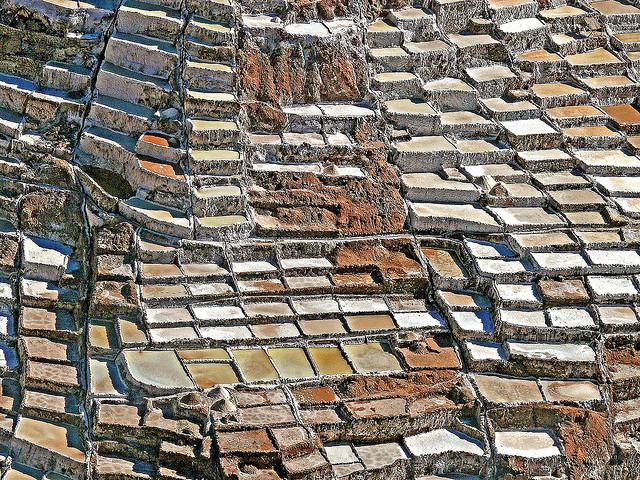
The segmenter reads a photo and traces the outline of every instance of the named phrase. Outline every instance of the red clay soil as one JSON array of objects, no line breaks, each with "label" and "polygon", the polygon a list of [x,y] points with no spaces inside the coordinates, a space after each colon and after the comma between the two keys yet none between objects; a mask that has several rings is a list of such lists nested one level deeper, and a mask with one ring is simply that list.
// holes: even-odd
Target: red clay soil
[{"label": "red clay soil", "polygon": [[421,272],[421,266],[416,260],[412,259],[402,252],[387,249],[383,245],[376,242],[355,242],[339,247],[336,252],[335,260],[336,266],[346,267],[351,266],[374,265],[380,268],[385,277],[397,278],[406,276],[411,273]]},{"label": "red clay soil", "polygon": [[334,161],[358,166],[369,173],[366,177],[344,177],[337,179],[324,179],[312,174],[283,174],[264,176],[255,175],[254,182],[263,188],[250,190],[250,202],[259,214],[270,216],[281,233],[324,235],[366,235],[401,232],[405,221],[405,207],[400,193],[398,176],[386,159],[384,152],[380,149],[372,149],[360,154],[331,159]]},{"label": "red clay soil", "polygon": [[320,189],[291,190],[278,192],[252,192],[251,201],[259,203],[267,196],[270,203],[280,203],[287,206],[277,207],[272,212],[273,216],[279,220],[281,229],[287,232],[298,232],[322,235],[323,233],[349,235],[367,235],[400,232],[405,219],[404,207],[394,192],[385,198],[374,184],[370,183],[365,185],[354,185],[354,187],[364,187],[357,189],[327,187]]},{"label": "red clay soil", "polygon": [[156,135],[148,134],[146,134],[142,136],[142,141],[163,147],[168,147],[170,146],[168,141],[166,138]]},{"label": "red clay soil", "polygon": [[328,386],[315,386],[313,387],[299,387],[293,389],[293,394],[298,403],[303,404],[323,404],[337,401],[338,399],[333,389]]},{"label": "red clay soil", "polygon": [[304,54],[300,46],[284,45],[271,56],[254,46],[247,45],[238,54],[238,68],[243,94],[247,100],[259,100],[276,105],[289,103],[296,99],[300,101],[305,98],[304,91],[306,76],[304,69]]},{"label": "red clay soil", "polygon": [[606,415],[587,410],[583,410],[581,413],[577,413],[574,422],[565,422],[560,424],[559,431],[569,463],[571,473],[569,477],[578,480],[603,478],[606,467],[612,454],[611,440],[608,435],[608,427]]},{"label": "red clay soil", "polygon": [[[361,400],[365,399],[401,397],[406,398],[417,398],[429,395],[445,394],[455,388],[460,378],[455,370],[434,370],[410,374],[405,378],[397,378],[385,376],[371,377],[360,376],[347,380],[336,386],[340,390],[342,399],[347,398]],[[469,391],[469,399],[473,398]]]},{"label": "red clay soil", "polygon": [[604,352],[607,366],[611,369],[615,369],[615,364],[640,365],[640,352],[634,349],[633,345],[626,346],[614,349],[605,349]]},{"label": "red clay soil", "polygon": [[218,432],[217,437],[218,446],[221,453],[238,452],[244,452],[248,453],[252,452],[259,453],[266,452],[274,450],[273,445],[265,429],[256,430],[229,432]]},{"label": "red clay soil", "polygon": [[283,43],[278,50],[270,53],[262,51],[254,45],[244,45],[238,56],[238,70],[243,92],[242,103],[248,114],[250,131],[282,132],[286,119],[280,107],[296,103],[316,103],[322,101],[359,101],[364,97],[366,78],[366,64],[344,38],[332,43],[317,43],[305,50],[298,44]]},{"label": "red clay soil", "polygon": [[243,107],[247,117],[249,119],[252,131],[261,132],[280,132],[285,128],[287,120],[286,114],[280,108],[272,106],[270,103],[258,101],[243,102]]},{"label": "red clay soil", "polygon": [[311,103],[319,101],[356,101],[363,98],[363,93],[359,87],[365,74],[365,63],[351,52],[345,40],[335,43],[314,45],[310,54],[306,56],[301,46],[296,44],[284,44],[281,48],[270,55],[253,46],[245,46],[239,53],[238,64],[242,90],[247,99],[261,100],[275,104],[284,105],[292,103]]},{"label": "red clay soil", "polygon": [[604,478],[605,471],[613,453],[613,441],[609,435],[607,414],[575,407],[545,405],[537,407],[537,418],[544,419],[545,425],[539,425],[548,428],[555,429],[563,445],[569,462],[570,478],[581,480],[594,480]]}]

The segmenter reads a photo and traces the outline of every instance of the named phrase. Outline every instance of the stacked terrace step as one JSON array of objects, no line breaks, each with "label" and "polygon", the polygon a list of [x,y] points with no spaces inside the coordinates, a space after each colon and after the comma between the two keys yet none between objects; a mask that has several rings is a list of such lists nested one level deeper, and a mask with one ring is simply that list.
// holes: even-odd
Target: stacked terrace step
[{"label": "stacked terrace step", "polygon": [[408,8],[391,12],[385,18],[381,18],[369,24],[367,30],[368,54],[372,72],[372,88],[380,93],[383,98],[403,98],[419,96],[421,89],[420,77],[429,78],[437,73],[443,76],[454,63],[455,48],[444,41],[436,26],[433,12],[418,8]]},{"label": "stacked terrace step", "polygon": [[[494,136],[498,133],[498,127],[492,120],[485,117],[481,111],[478,97],[500,95],[516,83],[516,76],[506,65],[490,63],[491,50],[488,46],[498,42],[488,35],[460,34],[445,35],[435,24],[433,13],[427,10],[410,8],[390,12],[387,17],[369,24],[367,36],[372,72],[371,88],[377,92],[383,102],[383,113],[396,129],[395,138],[402,141],[411,141],[414,137],[425,136],[450,135],[457,138],[478,138]],[[467,68],[465,72],[457,72],[457,56],[462,53],[477,57],[481,63],[476,67],[474,62],[465,62],[473,68]]]},{"label": "stacked terrace step", "polygon": [[[126,0],[119,10],[114,32],[108,40],[103,61],[96,80],[96,94],[91,103],[86,126],[80,140],[77,158],[90,175],[84,181],[97,184],[117,201],[120,212],[137,222],[160,233],[180,237],[217,238],[235,232],[244,233],[249,226],[238,176],[241,172],[242,158],[237,144],[239,133],[237,119],[239,108],[235,92],[233,8],[228,1],[190,2],[185,20],[181,2],[167,0]],[[108,177],[117,181],[99,181]]]},{"label": "stacked terrace step", "polygon": [[[234,42],[235,38],[234,17],[228,17],[222,12],[211,12],[206,9],[207,3],[196,3],[188,7],[193,10],[186,26],[185,44],[187,55],[183,67],[183,80],[185,88],[185,111],[189,133],[189,146],[196,148],[202,148],[213,142],[220,146],[229,146],[237,142],[239,133],[237,122],[239,106],[235,92],[236,83]],[[211,52],[217,48],[224,48],[228,50],[226,56],[217,55]]]},{"label": "stacked terrace step", "polygon": [[200,1],[198,2],[189,2],[188,8],[192,10],[192,16],[186,27],[185,36],[185,45],[190,57],[201,59],[205,61],[233,64],[235,59],[235,51],[234,47],[235,35],[234,14],[231,2],[219,1],[208,2]]},{"label": "stacked terrace step", "polygon": [[176,87],[179,83],[180,43],[184,22],[180,5],[170,2],[125,0],[119,9],[114,31],[107,41],[104,58],[96,77],[95,94],[90,105],[85,129],[82,133],[78,147],[77,158],[82,167],[119,205],[120,212],[140,223],[161,232],[181,236],[191,236],[188,208],[189,183],[184,171],[183,131],[180,95]]},{"label": "stacked terrace step", "polygon": [[[4,376],[1,383],[3,395],[11,395],[13,405],[9,409],[20,409],[20,420],[16,423],[14,436],[9,442],[16,455],[14,462],[19,473],[19,463],[40,469],[47,468],[81,476],[85,469],[84,463],[86,447],[82,430],[86,419],[81,407],[85,386],[82,373],[81,347],[82,331],[74,306],[82,300],[82,288],[79,280],[83,278],[80,251],[71,246],[52,239],[25,235],[21,242],[21,271],[18,281],[20,292],[19,313],[19,330],[21,334],[16,340],[17,357],[7,355],[8,349],[3,347],[5,368],[22,368],[21,383]],[[34,456],[33,451],[46,452],[40,456]]]},{"label": "stacked terrace step", "polygon": [[[21,0],[13,0],[2,3],[2,20],[0,24],[2,59],[0,63],[0,146],[4,151],[31,149],[36,146],[37,150],[70,161],[72,157],[71,150],[80,130],[89,97],[93,69],[103,48],[102,35],[113,21],[115,6],[110,0],[95,2],[67,2],[48,0],[27,1]],[[35,19],[24,22],[20,18]]]},{"label": "stacked terrace step", "polygon": [[29,96],[34,91],[36,87],[34,83],[21,78],[7,75],[0,75],[0,133],[9,138],[15,138],[19,137],[22,131],[24,122],[24,114]]},{"label": "stacked terrace step", "polygon": [[192,202],[197,238],[216,239],[249,235],[252,226],[244,195],[245,188],[239,175],[242,171],[243,153],[240,145],[239,104],[236,92],[235,51],[235,19],[231,8],[215,2],[196,3],[188,7],[193,10],[186,28],[185,42],[187,57],[184,65],[183,76],[185,90],[184,108],[187,119],[188,155],[189,170],[194,172]]},{"label": "stacked terrace step", "polygon": [[[451,71],[451,77],[446,71],[423,70],[416,76],[418,88],[412,92],[403,91],[394,97],[380,93],[383,100],[383,115],[395,127],[391,158],[402,173],[402,183],[414,228],[447,229],[455,225],[464,230],[478,228],[486,233],[500,231],[500,224],[478,204],[486,187],[476,183],[480,177],[492,174],[512,176],[510,164],[515,153],[499,138],[500,126],[483,107],[481,100],[487,97],[500,96],[517,84],[517,75],[504,64],[488,61],[492,51],[488,46],[496,42],[487,35],[465,35],[451,34],[439,41],[454,53],[473,50],[484,63],[477,64],[466,60],[462,65],[470,65],[462,71]],[[412,46],[405,43],[405,47],[412,51]],[[376,89],[374,78],[371,88]]]},{"label": "stacked terrace step", "polygon": [[[602,158],[611,152],[610,170],[633,172],[635,162],[627,148],[636,144],[625,136],[634,133],[640,120],[637,109],[638,82],[631,68],[639,40],[631,22],[640,12],[635,6],[620,2],[593,2],[586,6],[555,2],[542,6],[530,0],[487,0],[486,11],[475,10],[466,13],[486,17],[452,23],[439,21],[464,7],[464,2],[435,1],[440,40],[453,47],[455,68],[449,73],[417,71],[411,57],[406,28],[395,22],[395,12],[368,25],[368,38],[373,68],[370,84],[382,101],[382,114],[393,126],[392,160],[399,168],[413,228],[420,230],[493,232],[537,226],[575,224],[595,226],[604,222],[612,208],[586,179],[571,170],[575,157],[585,174],[605,168]],[[558,176],[559,185],[548,187],[541,169],[568,170]],[[395,76],[400,81],[385,91],[375,74]],[[601,30],[604,23],[613,33],[611,45]],[[542,181],[532,180],[522,167],[539,173]],[[632,212],[631,202],[623,201],[625,211]],[[573,179],[585,180],[582,188],[572,183]]]},{"label": "stacked terrace step", "polygon": [[90,80],[90,71],[79,65],[56,62],[49,62],[43,66],[41,76],[35,81],[28,80],[17,76],[0,73],[0,133],[7,138],[19,138],[28,126],[31,128],[45,126],[57,120],[64,118],[68,121],[77,124],[81,122],[84,110],[83,100],[88,92]]},{"label": "stacked terrace step", "polygon": [[[69,98],[66,94],[85,91],[97,56],[102,49],[102,34],[112,22],[117,3],[110,0],[93,1],[25,0],[10,0],[3,3],[3,19],[1,25],[3,40],[2,56],[5,60],[0,68],[0,72],[21,77],[38,85],[38,91],[49,90],[43,96],[51,105],[69,103]],[[18,18],[32,18],[40,20],[24,22],[14,22]],[[30,119],[36,127],[39,119],[34,117]],[[46,30],[41,21],[46,18]],[[76,100],[82,96],[70,95]],[[50,121],[49,117],[45,115],[44,121]]]},{"label": "stacked terrace step", "polygon": [[62,0],[8,0],[2,7],[8,13],[14,13],[20,9],[32,15],[46,17],[50,24],[49,32],[54,35],[63,35],[68,32],[74,32],[93,33],[102,31],[111,19],[113,12],[116,8],[118,2],[111,0],[66,1]]},{"label": "stacked terrace step", "polygon": [[548,28],[537,16],[539,12],[539,5],[537,1],[529,0],[517,0],[513,1],[497,0],[488,0],[489,16],[496,26],[496,33],[500,39],[511,53],[517,54],[525,51],[542,49],[545,45],[546,35]]}]

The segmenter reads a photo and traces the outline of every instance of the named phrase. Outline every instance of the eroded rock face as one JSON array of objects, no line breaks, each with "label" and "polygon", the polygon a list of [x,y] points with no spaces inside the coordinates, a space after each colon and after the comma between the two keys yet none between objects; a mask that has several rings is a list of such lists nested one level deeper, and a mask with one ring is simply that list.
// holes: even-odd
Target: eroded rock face
[{"label": "eroded rock face", "polygon": [[304,92],[306,77],[302,47],[300,46],[285,45],[271,57],[268,53],[263,53],[257,46],[249,44],[244,48],[239,58],[239,70],[241,74],[242,93],[250,99],[258,100],[278,105],[282,102],[284,104],[291,103],[294,98],[304,98]]},{"label": "eroded rock face", "polygon": [[250,102],[245,102],[243,107],[247,116],[250,120],[254,129],[267,132],[279,131],[283,129],[286,125],[287,120],[286,116],[281,109],[277,108],[266,102],[258,101],[254,101]]},{"label": "eroded rock face", "polygon": [[413,4],[408,0],[364,0],[363,5],[364,5],[365,13],[369,19],[375,19],[381,15],[386,9],[393,10],[399,10],[403,8],[411,6]]},{"label": "eroded rock face", "polygon": [[[14,25],[2,23],[0,27],[0,63],[6,73],[23,77],[32,80],[37,80],[42,70],[42,62],[53,60],[62,62],[79,60],[90,65],[95,63],[94,50],[99,42],[85,41],[74,36],[65,37],[56,35],[49,35],[50,29],[50,21],[44,24],[24,22],[25,16],[7,14],[13,21]],[[28,15],[28,11],[22,10]]]},{"label": "eroded rock face", "polygon": [[303,103],[358,101],[366,96],[366,65],[362,58],[363,46],[355,35],[333,35],[328,39],[315,39],[311,45],[306,45],[297,37],[290,39],[285,38],[272,50],[260,49],[248,36],[243,39],[244,44],[238,55],[238,69],[245,108],[252,131],[281,132],[286,121],[281,110],[284,106]]},{"label": "eroded rock face", "polygon": [[610,432],[608,428],[606,415],[588,411],[567,412],[573,418],[562,423],[559,430],[570,465],[570,471],[573,478],[580,479],[592,479],[601,478],[607,474],[607,466],[611,461],[614,448]]},{"label": "eroded rock face", "polygon": [[0,255],[0,268],[4,270],[11,270],[15,267],[15,263],[17,259],[18,248],[18,244],[15,240],[8,238],[0,238],[0,252],[2,252]]},{"label": "eroded rock face", "polygon": [[96,282],[90,310],[91,315],[98,317],[113,317],[119,315],[126,315],[137,312],[139,305],[139,298],[137,288],[134,282],[99,281],[101,282]]},{"label": "eroded rock face", "polygon": [[48,154],[42,155],[34,155],[29,158],[25,158],[25,162],[28,168],[22,178],[23,181],[33,183],[39,183],[56,187],[68,190],[75,190],[75,177],[73,169],[68,161]]},{"label": "eroded rock face", "polygon": [[97,249],[102,253],[115,253],[124,254],[131,253],[133,247],[134,235],[134,230],[131,224],[122,222],[99,229],[97,236]]},{"label": "eroded rock face", "polygon": [[38,236],[55,238],[65,243],[74,244],[79,241],[82,231],[82,220],[79,196],[74,192],[54,191],[28,192],[22,199],[20,211],[20,225],[25,231]]},{"label": "eroded rock face", "polygon": [[350,10],[348,1],[344,0],[294,0],[290,2],[289,7],[299,21],[309,21],[318,18],[325,20],[332,20],[337,17],[346,16]]}]

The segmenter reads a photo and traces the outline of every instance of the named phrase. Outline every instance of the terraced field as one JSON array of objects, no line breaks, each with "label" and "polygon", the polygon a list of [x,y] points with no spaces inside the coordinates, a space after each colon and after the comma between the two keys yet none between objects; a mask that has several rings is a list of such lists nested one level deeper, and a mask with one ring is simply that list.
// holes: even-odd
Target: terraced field
[{"label": "terraced field", "polygon": [[365,0],[0,0],[0,480],[140,480],[233,479],[238,480],[637,479],[640,471],[640,0]]}]

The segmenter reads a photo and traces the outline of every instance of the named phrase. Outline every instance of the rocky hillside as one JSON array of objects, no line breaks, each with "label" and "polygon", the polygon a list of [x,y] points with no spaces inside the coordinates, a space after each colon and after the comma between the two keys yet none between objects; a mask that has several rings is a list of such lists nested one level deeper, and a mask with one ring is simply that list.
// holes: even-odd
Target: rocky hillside
[{"label": "rocky hillside", "polygon": [[640,0],[37,0],[0,0],[0,480],[437,480],[617,480],[640,478]]}]

